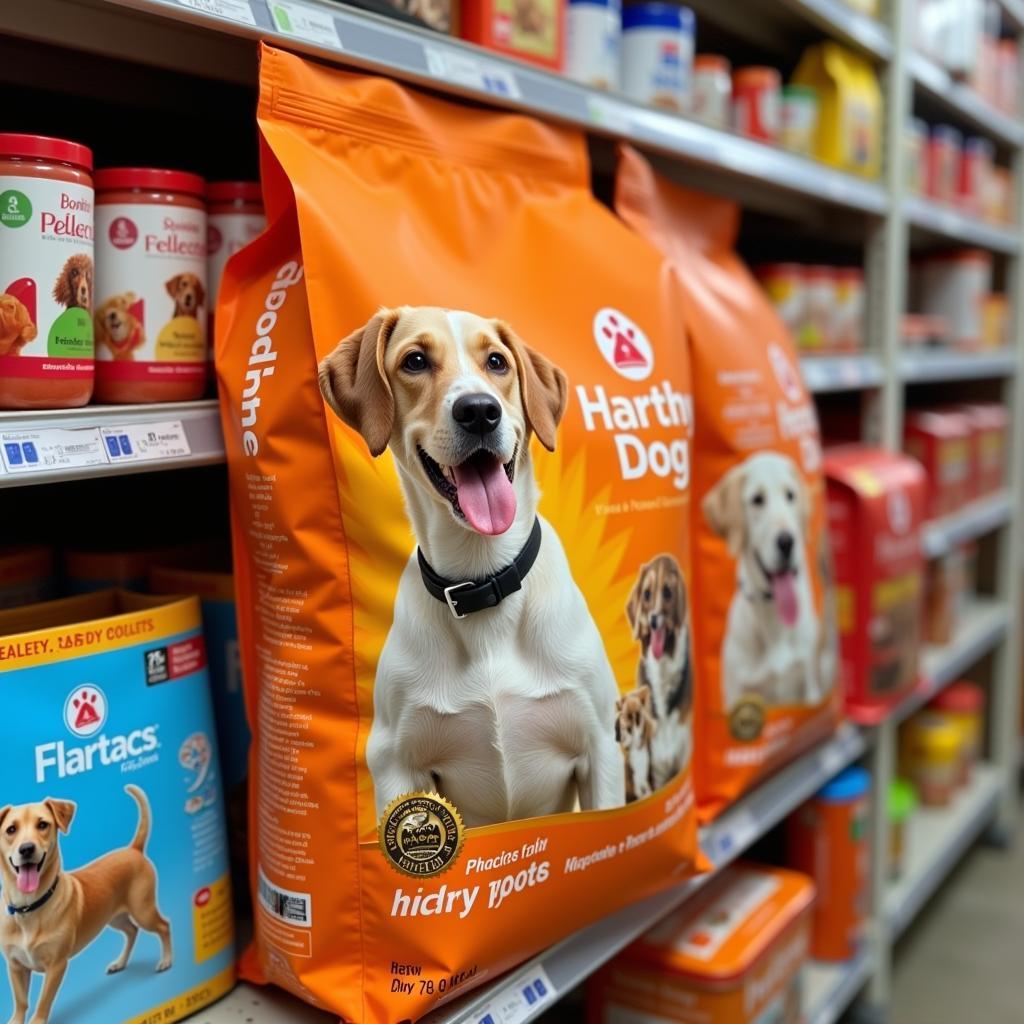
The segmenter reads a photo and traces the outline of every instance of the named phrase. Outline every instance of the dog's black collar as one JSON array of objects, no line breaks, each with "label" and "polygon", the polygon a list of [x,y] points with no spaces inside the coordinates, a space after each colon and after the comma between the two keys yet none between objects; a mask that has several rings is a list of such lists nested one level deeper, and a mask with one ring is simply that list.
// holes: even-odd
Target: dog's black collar
[{"label": "dog's black collar", "polygon": [[60,875],[58,874],[49,889],[37,900],[30,904],[23,906],[16,906],[12,904],[7,904],[7,912],[9,916],[20,915],[24,915],[39,909],[49,902],[53,896],[60,880]]},{"label": "dog's black collar", "polygon": [[498,605],[511,594],[521,589],[523,580],[534,564],[540,549],[542,535],[539,519],[535,519],[529,538],[520,552],[508,566],[480,580],[455,581],[442,576],[432,568],[419,548],[417,554],[422,580],[427,591],[436,599],[447,604],[453,616],[458,619],[478,611]]}]

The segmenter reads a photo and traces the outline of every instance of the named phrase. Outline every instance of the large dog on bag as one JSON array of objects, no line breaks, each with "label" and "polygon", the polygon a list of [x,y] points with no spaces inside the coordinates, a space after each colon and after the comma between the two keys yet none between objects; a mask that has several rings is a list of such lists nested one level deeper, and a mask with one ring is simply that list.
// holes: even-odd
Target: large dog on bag
[{"label": "large dog on bag", "polygon": [[705,496],[702,511],[708,523],[726,542],[737,563],[737,587],[730,606],[722,648],[722,680],[725,708],[732,709],[745,696],[758,696],[770,705],[817,705],[832,687],[827,644],[813,603],[807,547],[810,503],[803,478],[792,459],[774,452],[758,452],[727,472]]},{"label": "large dog on bag", "polygon": [[529,449],[531,432],[551,451],[568,396],[563,372],[530,348],[502,321],[433,307],[385,309],[344,341],[320,364],[320,387],[330,408],[363,437],[374,457],[391,447],[418,545],[401,576],[391,628],[378,661],[367,763],[374,782],[378,814],[403,793],[435,791],[453,801],[469,827],[567,811],[613,808],[624,803],[624,763],[615,736],[617,687],[601,639],[554,530],[537,513],[538,494]]},{"label": "large dog on bag", "polygon": [[74,802],[56,799],[0,809],[0,852],[2,856],[3,899],[8,910],[0,927],[0,944],[8,965],[14,1008],[9,1024],[24,1024],[27,1015],[32,972],[44,974],[43,986],[29,1024],[47,1024],[71,959],[83,950],[108,926],[123,932],[126,941],[121,954],[106,970],[111,974],[122,971],[129,962],[140,928],[158,935],[162,953],[155,970],[162,972],[172,966],[170,925],[160,912],[156,901],[157,871],[144,853],[151,826],[151,811],[144,791],[131,784],[124,788],[138,806],[139,819],[134,838],[128,846],[105,855],[76,870],[63,872],[58,833],[68,833],[77,808]]}]

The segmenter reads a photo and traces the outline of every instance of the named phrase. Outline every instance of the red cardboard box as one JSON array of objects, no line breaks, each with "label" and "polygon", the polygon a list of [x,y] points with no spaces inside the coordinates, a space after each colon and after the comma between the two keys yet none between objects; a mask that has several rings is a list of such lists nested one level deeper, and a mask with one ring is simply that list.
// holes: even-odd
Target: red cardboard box
[{"label": "red cardboard box", "polygon": [[926,518],[931,519],[942,517],[956,511],[972,498],[972,439],[974,427],[970,418],[960,411],[948,410],[910,411],[905,419],[904,446],[906,453],[919,461],[924,468],[927,480]]},{"label": "red cardboard box", "polygon": [[460,34],[466,39],[506,55],[530,62],[555,71],[563,71],[565,43],[565,0],[475,0],[461,5]]},{"label": "red cardboard box", "polygon": [[1005,485],[1006,452],[1009,423],[1009,415],[1005,406],[997,403],[987,403],[958,406],[957,411],[968,418],[972,427],[972,479],[974,496],[979,497],[1001,490]]},{"label": "red cardboard box", "polygon": [[921,465],[913,459],[860,445],[828,450],[825,457],[829,533],[835,562],[837,615],[841,644],[841,670],[849,715],[857,721],[871,723],[882,719],[888,708],[916,684],[925,567],[920,538],[926,499],[926,481]]}]

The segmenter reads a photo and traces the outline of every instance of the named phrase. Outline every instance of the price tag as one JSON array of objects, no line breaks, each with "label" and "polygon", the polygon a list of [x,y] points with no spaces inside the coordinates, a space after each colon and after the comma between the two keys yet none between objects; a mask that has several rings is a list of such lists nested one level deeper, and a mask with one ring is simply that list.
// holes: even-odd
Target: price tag
[{"label": "price tag", "polygon": [[218,17],[223,19],[253,26],[257,24],[248,0],[177,0],[180,6]]},{"label": "price tag", "polygon": [[556,991],[542,966],[537,966],[510,984],[502,994],[491,1000],[485,1009],[473,1018],[473,1024],[518,1024],[534,1016],[542,1009],[556,1000]]},{"label": "price tag", "polygon": [[107,464],[98,428],[0,431],[0,455],[4,468],[11,474],[26,474]]},{"label": "price tag", "polygon": [[101,428],[102,441],[107,460],[111,465],[176,458],[191,455],[191,449],[182,422],[175,420]]},{"label": "price tag", "polygon": [[430,74],[458,85],[486,92],[492,95],[508,99],[521,99],[521,93],[514,72],[499,64],[481,59],[472,54],[444,50],[426,45],[424,49]]},{"label": "price tag", "polygon": [[287,35],[305,40],[332,48],[341,48],[342,45],[332,14],[293,0],[270,0],[269,7],[273,22],[278,30]]}]

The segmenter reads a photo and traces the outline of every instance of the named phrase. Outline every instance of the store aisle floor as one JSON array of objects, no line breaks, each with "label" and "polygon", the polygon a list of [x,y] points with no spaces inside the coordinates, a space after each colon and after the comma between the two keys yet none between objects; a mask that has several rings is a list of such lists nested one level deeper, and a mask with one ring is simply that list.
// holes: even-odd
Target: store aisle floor
[{"label": "store aisle floor", "polygon": [[1014,847],[1008,853],[978,845],[941,890],[897,950],[891,1024],[963,1024],[971,1020],[991,1024],[1020,1024],[1024,1019],[1024,960],[1021,955],[1024,932],[1024,817]]}]

